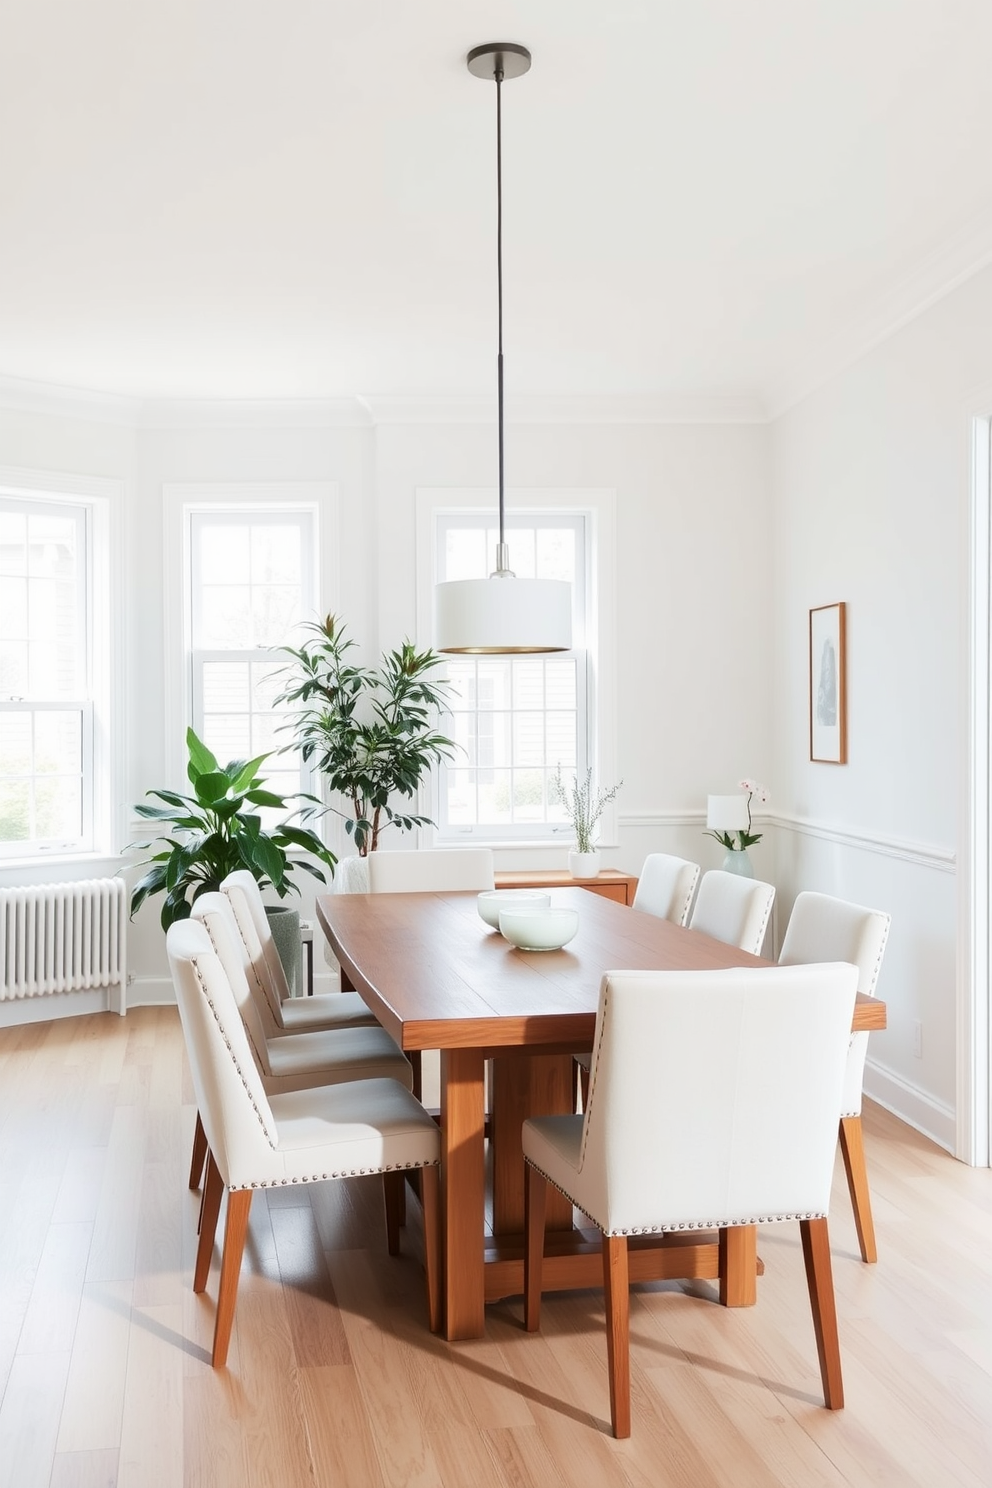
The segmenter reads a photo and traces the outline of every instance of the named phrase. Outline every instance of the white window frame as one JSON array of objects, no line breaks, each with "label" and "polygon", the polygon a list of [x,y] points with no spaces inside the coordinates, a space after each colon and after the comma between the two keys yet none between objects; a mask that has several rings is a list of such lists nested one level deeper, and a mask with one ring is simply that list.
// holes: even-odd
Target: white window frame
[{"label": "white window frame", "polygon": [[[322,590],[329,589],[332,610],[337,591],[338,511],[336,486],[325,482],[281,483],[167,484],[163,489],[166,567],[166,712],[171,776],[182,789],[186,780],[186,729],[196,724],[194,660],[192,642],[192,587],[191,538],[193,514],[218,515],[235,521],[240,517],[299,514],[309,518],[314,536],[309,574],[312,619],[318,619],[326,602]],[[254,657],[258,652],[224,652],[224,656]],[[303,781],[300,788],[311,789],[310,781]]]},{"label": "white window frame", "polygon": [[[265,523],[272,519],[296,527],[300,538],[302,554],[306,555],[306,543],[310,548],[310,561],[301,564],[301,613],[309,620],[316,615],[316,566],[313,560],[319,533],[319,516],[313,509],[287,506],[278,508],[234,507],[221,511],[195,506],[187,507],[186,512],[189,559],[188,581],[190,599],[188,617],[190,639],[191,717],[194,729],[201,739],[207,740],[207,728],[203,710],[204,668],[212,662],[271,663],[276,660],[271,649],[266,647],[224,648],[202,648],[193,644],[203,619],[199,610],[202,597],[202,584],[196,571],[197,527],[201,519],[223,526],[249,526],[254,518]],[[299,789],[310,789],[310,771],[304,776],[301,766]]]},{"label": "white window frame", "polygon": [[[611,785],[616,777],[615,619],[615,494],[612,490],[542,489],[523,488],[506,492],[507,518],[520,517],[524,522],[545,516],[580,515],[585,523],[586,601],[586,643],[585,691],[585,738],[579,740],[579,759],[583,753],[596,781]],[[417,532],[417,630],[420,645],[433,644],[433,590],[438,578],[438,519],[444,517],[495,515],[498,497],[493,489],[458,489],[420,488],[416,494]],[[438,828],[426,829],[425,837],[441,844],[460,842],[525,849],[567,846],[572,837],[571,827],[564,823],[559,826],[454,827],[443,834]],[[616,809],[612,804],[604,813],[600,827],[600,846],[617,846],[618,824]],[[433,772],[429,791],[425,792],[419,808],[437,822],[439,814],[437,772]],[[512,527],[507,534],[512,565]]]},{"label": "white window frame", "polygon": [[121,809],[124,742],[122,624],[124,483],[98,477],[0,466],[0,494],[7,501],[28,510],[46,506],[78,515],[83,536],[81,615],[86,628],[85,689],[83,697],[32,701],[33,711],[80,711],[82,718],[82,804],[80,836],[71,840],[50,839],[0,844],[0,859],[5,867],[56,860],[70,860],[115,857],[125,828]]}]

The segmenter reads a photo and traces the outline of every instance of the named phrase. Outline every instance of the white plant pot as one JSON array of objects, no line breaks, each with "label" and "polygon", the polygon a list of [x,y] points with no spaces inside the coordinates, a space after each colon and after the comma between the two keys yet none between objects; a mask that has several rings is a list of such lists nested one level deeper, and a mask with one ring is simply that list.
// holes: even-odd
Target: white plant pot
[{"label": "white plant pot", "polygon": [[595,850],[585,853],[573,850],[568,853],[568,870],[572,877],[579,879],[594,878],[599,874],[601,865],[601,855],[599,851]]}]

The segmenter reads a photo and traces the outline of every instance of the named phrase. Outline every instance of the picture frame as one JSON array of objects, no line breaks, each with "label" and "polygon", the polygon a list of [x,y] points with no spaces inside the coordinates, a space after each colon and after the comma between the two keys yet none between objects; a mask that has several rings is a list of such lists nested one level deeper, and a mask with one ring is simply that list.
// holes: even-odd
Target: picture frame
[{"label": "picture frame", "polygon": [[847,764],[846,649],[846,606],[844,602],[809,609],[809,737],[811,761],[836,764]]}]

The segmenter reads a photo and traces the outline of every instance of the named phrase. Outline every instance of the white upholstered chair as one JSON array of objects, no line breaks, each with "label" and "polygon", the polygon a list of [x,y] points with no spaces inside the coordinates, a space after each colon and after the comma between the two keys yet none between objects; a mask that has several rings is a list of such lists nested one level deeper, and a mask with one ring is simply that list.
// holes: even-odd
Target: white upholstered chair
[{"label": "white upholstered chair", "polygon": [[395,892],[443,892],[461,890],[491,891],[494,887],[494,863],[492,850],[483,848],[460,848],[456,849],[428,849],[404,851],[377,851],[368,855],[369,889],[372,893]]},{"label": "white upholstered chair", "polygon": [[[669,854],[655,853],[646,857],[631,906],[682,926],[686,924],[700,872],[700,865]],[[583,1109],[588,1098],[588,1078],[591,1056],[587,1054],[576,1055],[576,1063],[579,1067]]]},{"label": "white upholstered chair", "polygon": [[754,955],[760,955],[775,894],[775,887],[761,881],[718,870],[711,870],[703,875],[688,926]]},{"label": "white upholstered chair", "polygon": [[[859,968],[858,991],[874,996],[890,924],[889,914],[808,890],[797,895],[779,957],[780,965],[794,965],[829,959],[849,961]],[[867,1032],[853,1032],[850,1036],[839,1136],[862,1258],[868,1264],[878,1260],[864,1148],[861,1116],[863,1077],[869,1036]]]},{"label": "white upholstered chair", "polygon": [[610,972],[603,979],[596,1028],[589,1105],[585,1115],[532,1118],[524,1122],[522,1139],[527,1168],[526,1210],[525,1323],[532,1332],[539,1324],[547,1180],[582,1209],[601,1230],[613,1434],[630,1435],[628,1236],[799,1219],[825,1402],[833,1410],[844,1403],[826,1217],[857,978],[855,968],[842,963],[792,968],[741,968],[712,972]]},{"label": "white upholstered chair", "polygon": [[229,900],[251,969],[250,981],[267,1035],[273,1037],[286,1033],[376,1025],[376,1020],[357,992],[323,992],[304,997],[292,997],[271,931],[258,883],[248,870],[236,870],[221,882],[220,889]]},{"label": "white upholstered chair", "polygon": [[[368,855],[369,889],[371,893],[404,892],[443,892],[463,890],[485,891],[494,889],[494,861],[491,849],[480,848],[396,851],[377,851]],[[422,1052],[410,1051],[414,1075],[414,1092],[419,1098],[423,1092],[423,1069]]]},{"label": "white upholstered chair", "polygon": [[[192,906],[191,918],[204,924],[212,945],[228,977],[264,1087],[270,1094],[363,1079],[390,1078],[412,1090],[413,1074],[412,1065],[389,1034],[380,1025],[313,1030],[268,1037],[258,1005],[265,995],[256,988],[254,996],[248,979],[254,975],[228,896],[217,891],[201,895]],[[207,1141],[201,1117],[195,1131],[189,1183],[190,1188],[197,1188],[206,1154]]]},{"label": "white upholstered chair", "polygon": [[382,1174],[386,1191],[387,1237],[390,1253],[398,1252],[403,1172],[414,1167],[423,1170],[424,1239],[430,1326],[435,1332],[439,1323],[437,1181],[440,1147],[438,1127],[405,1087],[393,1079],[374,1079],[269,1095],[259,1074],[233,987],[205,923],[192,919],[174,924],[168,932],[167,945],[197,1101],[210,1147],[193,1291],[206,1287],[222,1193],[227,1189],[227,1213],[212,1356],[216,1368],[226,1363],[252,1195],[255,1189],[366,1174]]},{"label": "white upholstered chair", "polygon": [[700,865],[668,854],[654,853],[646,857],[635,894],[632,907],[650,913],[679,925],[686,925],[693,896],[700,874]]}]

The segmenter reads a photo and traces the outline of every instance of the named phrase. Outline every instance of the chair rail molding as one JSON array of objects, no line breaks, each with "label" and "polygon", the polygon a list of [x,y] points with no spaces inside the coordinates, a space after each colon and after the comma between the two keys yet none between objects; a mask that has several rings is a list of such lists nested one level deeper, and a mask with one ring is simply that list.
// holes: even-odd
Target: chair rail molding
[{"label": "chair rail molding", "polygon": [[955,874],[957,870],[957,856],[955,848],[915,841],[823,822],[784,813],[771,813],[766,818],[767,824],[783,830],[864,851],[899,859],[931,870]]}]

